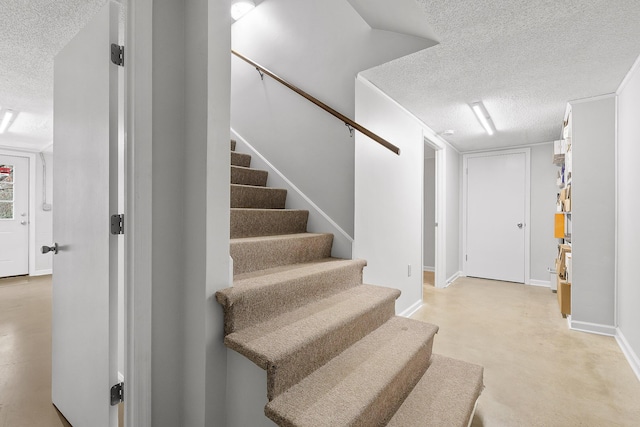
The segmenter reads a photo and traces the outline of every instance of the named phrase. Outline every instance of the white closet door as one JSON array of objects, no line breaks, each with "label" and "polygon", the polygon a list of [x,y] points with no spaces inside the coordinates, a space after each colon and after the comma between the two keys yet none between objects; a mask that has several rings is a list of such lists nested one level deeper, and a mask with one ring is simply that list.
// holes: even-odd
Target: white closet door
[{"label": "white closet door", "polygon": [[525,279],[525,269],[526,189],[526,153],[512,153],[471,157],[467,158],[466,185],[467,190],[466,199],[466,233],[465,274],[468,276],[523,283]]}]

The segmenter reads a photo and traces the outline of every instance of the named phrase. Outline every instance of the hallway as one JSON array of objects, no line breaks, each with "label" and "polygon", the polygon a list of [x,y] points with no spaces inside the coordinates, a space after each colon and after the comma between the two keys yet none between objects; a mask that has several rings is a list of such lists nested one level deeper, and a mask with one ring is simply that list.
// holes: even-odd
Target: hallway
[{"label": "hallway", "polygon": [[434,344],[434,352],[484,366],[485,389],[480,397],[472,427],[504,426],[640,426],[640,384],[613,337],[596,335],[568,330],[567,322],[559,313],[556,295],[547,288],[472,278],[460,278],[447,288],[441,290],[425,284],[423,288],[424,306],[411,317],[439,325],[440,329]]}]

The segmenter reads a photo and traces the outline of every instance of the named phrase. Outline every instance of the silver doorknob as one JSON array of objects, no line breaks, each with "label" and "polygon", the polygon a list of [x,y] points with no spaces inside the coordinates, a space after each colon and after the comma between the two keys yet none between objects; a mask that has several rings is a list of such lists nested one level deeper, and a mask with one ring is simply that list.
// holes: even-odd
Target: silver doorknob
[{"label": "silver doorknob", "polygon": [[521,229],[523,228],[523,223],[518,223],[517,226],[520,230]]},{"label": "silver doorknob", "polygon": [[25,220],[23,220],[19,223],[22,225],[26,225],[27,223],[27,221]]},{"label": "silver doorknob", "polygon": [[41,250],[42,254],[45,254],[49,252],[54,252],[54,254],[58,254],[59,248],[58,244],[56,243],[55,242],[54,246],[42,246]]}]

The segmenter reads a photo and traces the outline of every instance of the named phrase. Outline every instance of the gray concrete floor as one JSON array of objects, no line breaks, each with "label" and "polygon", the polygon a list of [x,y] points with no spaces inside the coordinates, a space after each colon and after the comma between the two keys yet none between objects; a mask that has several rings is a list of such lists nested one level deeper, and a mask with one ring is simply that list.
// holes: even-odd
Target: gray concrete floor
[{"label": "gray concrete floor", "polygon": [[[51,276],[29,277],[20,277],[0,279],[0,427],[70,427],[70,425],[51,403]],[[122,427],[123,407],[119,408],[119,422]]]},{"label": "gray concrete floor", "polygon": [[559,313],[556,294],[546,288],[471,278],[461,278],[445,289],[437,289],[427,284],[423,285],[424,306],[411,317],[439,325],[440,329],[434,340],[434,352],[485,366],[484,380],[485,388],[480,398],[472,426],[640,426],[640,382],[634,374],[614,338],[569,330],[567,322]]},{"label": "gray concrete floor", "polygon": [[70,426],[51,404],[51,276],[31,277],[26,276],[13,278],[0,279],[0,427],[13,427],[42,426],[47,427]]},{"label": "gray concrete floor", "polygon": [[[472,426],[640,426],[640,384],[613,338],[571,331],[558,311],[556,296],[549,289],[509,283],[467,278],[461,278],[446,289],[437,289],[430,285],[423,286],[425,305],[412,317],[439,325],[440,330],[435,339],[434,352],[485,366],[485,389],[481,395]],[[51,278],[46,277],[0,279],[0,427],[55,427],[68,425],[51,404],[51,325]]]}]

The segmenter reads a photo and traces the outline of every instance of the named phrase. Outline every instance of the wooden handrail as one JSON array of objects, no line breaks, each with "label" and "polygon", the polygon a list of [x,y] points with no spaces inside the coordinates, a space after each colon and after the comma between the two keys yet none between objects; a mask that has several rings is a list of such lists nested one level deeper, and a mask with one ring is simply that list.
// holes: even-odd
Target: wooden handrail
[{"label": "wooden handrail", "polygon": [[231,52],[236,56],[255,67],[261,74],[265,74],[292,90],[345,123],[348,127],[357,130],[385,147],[399,156],[401,150],[396,146],[347,117],[320,101],[316,98],[281,78],[277,75],[248,58],[233,50]]}]

